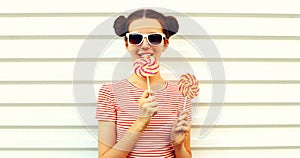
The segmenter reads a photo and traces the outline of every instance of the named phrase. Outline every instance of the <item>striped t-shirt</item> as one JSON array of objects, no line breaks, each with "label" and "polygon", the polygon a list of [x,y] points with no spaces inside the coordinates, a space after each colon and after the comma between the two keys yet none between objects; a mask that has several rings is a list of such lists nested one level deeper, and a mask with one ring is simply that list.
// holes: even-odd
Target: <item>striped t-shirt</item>
[{"label": "striped t-shirt", "polygon": [[[183,107],[184,102],[184,98],[179,92],[177,84],[167,81],[165,86],[162,90],[154,91],[154,95],[158,104],[159,109],[157,114],[152,117],[150,122],[146,129],[142,133],[140,137],[131,151],[128,156],[129,158],[134,157],[163,157],[165,158],[174,157],[174,149],[170,140],[170,133],[174,122],[179,115]],[[138,101],[143,94],[144,90],[132,85],[127,79],[116,82],[102,85],[99,91],[96,112],[96,119],[103,121],[111,121],[116,124],[117,142],[121,139],[137,118],[139,109]],[[187,100],[186,107],[189,112],[188,118],[191,123],[192,120],[192,109],[191,102]]]}]

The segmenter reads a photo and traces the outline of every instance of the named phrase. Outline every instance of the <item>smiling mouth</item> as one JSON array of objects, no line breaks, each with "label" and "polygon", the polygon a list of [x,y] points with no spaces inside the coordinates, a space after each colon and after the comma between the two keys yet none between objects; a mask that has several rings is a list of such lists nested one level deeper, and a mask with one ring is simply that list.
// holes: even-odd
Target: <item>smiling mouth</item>
[{"label": "smiling mouth", "polygon": [[145,56],[153,56],[153,53],[142,53],[137,55],[140,57]]}]

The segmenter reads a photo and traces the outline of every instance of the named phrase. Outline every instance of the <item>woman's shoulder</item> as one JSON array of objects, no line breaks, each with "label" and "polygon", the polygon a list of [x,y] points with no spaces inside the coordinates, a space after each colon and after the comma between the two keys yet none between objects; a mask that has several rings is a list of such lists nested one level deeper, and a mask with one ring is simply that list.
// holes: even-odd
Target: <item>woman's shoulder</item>
[{"label": "woman's shoulder", "polygon": [[167,84],[166,89],[173,92],[174,93],[179,93],[179,88],[177,82],[169,81],[167,81]]},{"label": "woman's shoulder", "polygon": [[178,86],[177,82],[170,81],[166,81],[167,83],[167,87],[172,88],[178,88]]},{"label": "woman's shoulder", "polygon": [[127,83],[127,79],[121,79],[123,80],[112,81],[103,83],[102,86],[112,86],[126,84]]},{"label": "woman's shoulder", "polygon": [[121,91],[122,93],[122,85],[124,88],[124,84],[126,84],[126,80],[118,80],[120,81],[115,81],[103,83],[100,87],[99,91],[99,95],[110,96],[108,97],[115,98],[117,95],[118,97]]},{"label": "woman's shoulder", "polygon": [[106,82],[102,84],[100,89],[106,89],[110,91],[112,91],[112,89],[117,89],[123,87],[125,87],[123,86],[128,84],[126,83],[128,83],[126,79],[121,80],[108,82]]}]

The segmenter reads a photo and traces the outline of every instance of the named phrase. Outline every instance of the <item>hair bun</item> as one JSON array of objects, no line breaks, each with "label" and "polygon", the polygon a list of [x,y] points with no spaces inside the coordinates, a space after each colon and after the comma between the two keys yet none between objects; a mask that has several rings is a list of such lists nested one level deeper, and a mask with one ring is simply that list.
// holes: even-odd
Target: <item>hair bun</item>
[{"label": "hair bun", "polygon": [[125,36],[126,32],[127,34],[126,24],[127,20],[125,16],[124,18],[123,14],[122,16],[119,16],[114,22],[114,26],[113,24],[114,30],[116,34],[117,35],[121,37]]},{"label": "hair bun", "polygon": [[177,33],[179,29],[179,25],[177,19],[175,17],[171,16],[166,16],[167,26],[168,24],[168,28],[167,32],[168,30],[168,34],[167,36],[169,37]]}]

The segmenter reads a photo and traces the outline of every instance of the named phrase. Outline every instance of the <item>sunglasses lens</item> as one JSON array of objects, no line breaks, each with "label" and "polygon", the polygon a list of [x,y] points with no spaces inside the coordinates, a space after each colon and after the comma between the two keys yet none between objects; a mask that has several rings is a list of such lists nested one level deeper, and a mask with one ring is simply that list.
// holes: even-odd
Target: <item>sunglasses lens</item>
[{"label": "sunglasses lens", "polygon": [[162,40],[162,35],[158,34],[152,34],[148,36],[148,38],[149,42],[153,45],[157,45],[161,44]]},{"label": "sunglasses lens", "polygon": [[129,42],[132,44],[138,44],[143,40],[143,36],[140,34],[130,34],[128,38],[129,38]]}]

